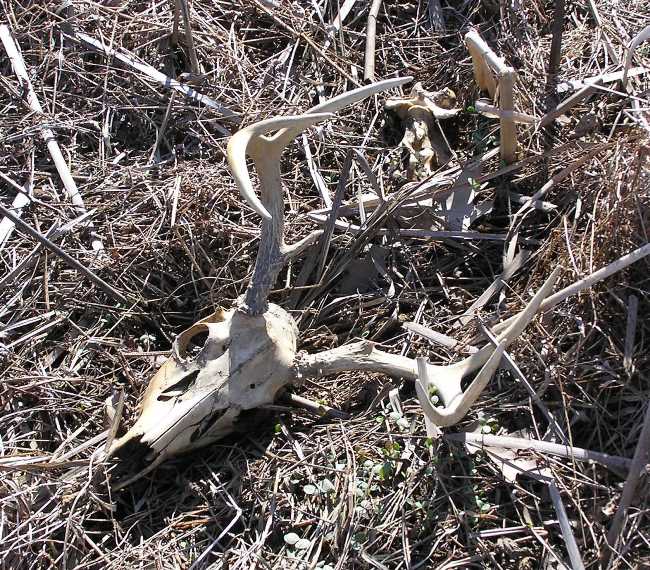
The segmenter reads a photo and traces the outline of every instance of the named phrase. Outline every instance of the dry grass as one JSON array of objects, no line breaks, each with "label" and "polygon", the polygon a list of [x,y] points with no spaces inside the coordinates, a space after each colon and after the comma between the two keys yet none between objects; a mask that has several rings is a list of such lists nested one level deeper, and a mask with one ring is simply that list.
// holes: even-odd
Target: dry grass
[{"label": "dry grass", "polygon": [[[547,487],[524,476],[509,482],[486,454],[470,454],[462,445],[428,440],[412,385],[358,372],[306,383],[301,394],[350,412],[351,420],[318,420],[298,410],[254,416],[244,434],[191,456],[167,462],[143,480],[114,495],[107,481],[107,467],[92,460],[107,438],[106,398],[125,390],[124,426],[135,420],[139,395],[176,334],[218,305],[229,306],[244,291],[256,250],[257,217],[242,203],[225,163],[226,132],[238,126],[112,58],[62,36],[67,27],[60,2],[2,0],[4,18],[20,47],[45,116],[30,113],[5,51],[0,49],[0,159],[2,202],[8,208],[19,186],[32,182],[34,200],[21,217],[44,234],[77,218],[38,132],[44,123],[55,132],[105,250],[96,256],[83,221],[54,241],[133,302],[120,306],[49,251],[34,251],[34,239],[16,230],[0,248],[0,554],[2,568],[273,568],[554,568],[569,558]],[[480,314],[485,321],[512,315],[558,263],[565,267],[562,287],[648,242],[650,191],[646,134],[617,82],[577,106],[548,132],[520,126],[521,159],[567,145],[566,149],[487,182],[481,200],[510,189],[531,196],[554,174],[582,156],[589,145],[609,143],[544,197],[558,208],[551,214],[536,212],[519,229],[532,257]],[[650,332],[649,263],[644,259],[589,291],[564,302],[525,334],[510,353],[573,445],[628,458],[634,455],[650,393],[647,337]],[[243,123],[304,110],[318,100],[348,90],[362,73],[367,2],[358,2],[340,30],[324,45],[338,3],[227,1],[193,0],[191,10],[193,41],[205,81],[196,89],[239,114]],[[503,241],[405,239],[393,231],[369,240],[383,250],[395,293],[381,276],[362,283],[363,293],[346,295],[338,281],[298,301],[303,351],[323,350],[359,338],[373,339],[392,351],[448,363],[458,355],[405,332],[399,324],[411,319],[468,342],[453,324],[502,270]],[[538,116],[544,112],[552,7],[537,1],[500,12],[507,2],[443,2],[446,31],[431,32],[426,3],[384,2],[378,24],[376,76],[412,75],[428,89],[453,88],[464,110],[476,99],[471,62],[461,39],[470,25],[478,25],[485,38],[520,73],[514,108]],[[191,69],[186,41],[172,46],[173,2],[75,1],[72,28],[130,52],[173,78]],[[555,479],[585,565],[596,569],[626,476],[597,465],[529,453]],[[596,0],[603,23],[598,27],[586,1],[567,5],[559,82],[617,70],[605,42],[622,61],[628,41],[648,23],[649,7]],[[346,150],[360,147],[388,194],[404,183],[395,168],[397,133],[386,125],[380,97],[359,105],[307,139],[318,169],[333,195]],[[455,432],[486,426],[493,432],[553,438],[544,415],[510,373],[503,370]],[[288,233],[295,239],[315,228],[306,213],[324,206],[311,177],[300,137],[286,154],[283,166],[288,189]],[[612,569],[650,565],[647,481],[638,488]],[[461,163],[495,146],[498,122],[464,111],[444,129]],[[505,235],[513,208],[503,201],[472,229]],[[327,259],[348,261],[348,275],[367,253],[348,259],[356,237],[337,232]],[[300,261],[281,275],[273,302],[287,304],[302,265]],[[388,229],[424,227],[422,218],[396,210],[381,221]],[[639,302],[633,349],[624,366],[628,308],[633,295]],[[355,168],[345,199],[370,190],[365,176]],[[628,89],[648,109],[648,81],[632,78]],[[283,539],[291,531],[310,542],[307,550],[290,549]],[[406,421],[398,423],[387,395],[396,388]],[[593,130],[575,134],[576,125],[589,113],[595,118]],[[643,44],[634,65],[650,64]],[[484,174],[500,169],[496,159],[484,166]]]}]

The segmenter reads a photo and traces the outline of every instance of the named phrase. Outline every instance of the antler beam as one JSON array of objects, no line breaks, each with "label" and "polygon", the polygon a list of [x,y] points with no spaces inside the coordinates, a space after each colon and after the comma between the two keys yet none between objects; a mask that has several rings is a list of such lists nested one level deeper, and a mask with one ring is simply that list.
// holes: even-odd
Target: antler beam
[{"label": "antler beam", "polygon": [[[233,176],[242,196],[256,213],[262,217],[260,244],[253,276],[239,309],[252,315],[262,314],[268,306],[267,299],[281,269],[290,258],[297,255],[317,239],[323,231],[315,231],[303,241],[293,246],[285,246],[283,237],[284,223],[284,203],[280,167],[281,154],[289,143],[305,129],[318,123],[334,117],[334,113],[350,105],[387,89],[398,86],[410,81],[410,77],[382,81],[356,89],[333,98],[308,110],[304,115],[275,118],[259,122],[236,133],[228,142],[227,157]],[[246,155],[253,159],[261,185],[261,200],[256,196],[246,163]],[[267,134],[273,131],[277,131],[273,136]]]}]

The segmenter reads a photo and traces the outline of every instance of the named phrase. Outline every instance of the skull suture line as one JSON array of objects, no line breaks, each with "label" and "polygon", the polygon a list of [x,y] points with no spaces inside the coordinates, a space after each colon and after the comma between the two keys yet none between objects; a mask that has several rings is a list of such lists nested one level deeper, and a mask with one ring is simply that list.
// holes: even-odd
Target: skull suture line
[{"label": "skull suture line", "polygon": [[[454,373],[454,377],[480,371],[471,391],[464,395],[459,381],[450,383],[440,367],[378,350],[369,342],[356,343],[312,355],[297,353],[298,330],[293,318],[279,306],[267,303],[268,296],[282,267],[316,241],[322,232],[318,230],[294,245],[284,244],[284,204],[279,160],[285,147],[306,128],[333,117],[332,113],[381,91],[402,85],[412,79],[408,77],[383,81],[342,94],[311,109],[305,115],[280,117],[256,123],[236,133],[228,143],[227,158],[235,181],[243,197],[262,218],[260,242],[253,275],[243,299],[231,311],[218,310],[180,334],[174,342],[172,354],[151,380],[144,395],[139,418],[130,430],[111,445],[107,456],[116,457],[135,474],[121,479],[116,486],[120,488],[143,476],[167,458],[205,446],[233,432],[240,412],[272,403],[281,389],[289,385],[299,385],[305,377],[316,377],[351,370],[367,370],[413,380],[419,379],[418,369],[431,366],[435,373],[419,378],[428,386],[438,386],[444,404],[453,406],[453,415],[445,417],[444,426],[459,421],[479,395],[499,363],[493,347],[487,347]],[[518,319],[498,337],[500,351],[521,332],[533,317],[557,277],[555,273]],[[253,159],[260,182],[261,200],[256,196],[246,165],[246,155]],[[192,341],[201,347],[196,355],[191,350]]]}]

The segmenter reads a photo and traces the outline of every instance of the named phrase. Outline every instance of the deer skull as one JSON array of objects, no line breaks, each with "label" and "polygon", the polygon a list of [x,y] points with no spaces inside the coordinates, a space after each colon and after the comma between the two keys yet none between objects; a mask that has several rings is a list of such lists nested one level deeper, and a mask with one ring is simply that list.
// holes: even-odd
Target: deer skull
[{"label": "deer skull", "polygon": [[[177,337],[173,346],[172,354],[149,383],[142,402],[140,417],[125,435],[113,442],[107,453],[140,472],[118,485],[122,487],[152,469],[167,458],[210,444],[232,432],[240,412],[272,403],[281,389],[298,380],[294,368],[297,340],[297,328],[293,318],[281,308],[267,302],[268,294],[284,264],[314,242],[322,232],[316,232],[291,247],[283,243],[284,204],[280,171],[280,158],[285,147],[303,130],[332,116],[332,112],[386,89],[404,84],[410,77],[384,81],[346,93],[314,108],[304,115],[281,117],[256,123],[236,133],[229,141],[227,157],[234,178],[243,196],[262,219],[260,245],[252,278],[245,294],[236,307],[227,311],[219,310],[209,317],[198,322]],[[255,195],[246,164],[246,154],[254,160],[261,186],[261,200]]]},{"label": "deer skull", "polygon": [[297,329],[293,318],[278,306],[271,304],[262,315],[251,315],[235,309],[225,311],[221,309],[182,332],[174,341],[172,355],[162,366],[151,380],[144,395],[141,415],[125,436],[115,442],[110,453],[139,464],[137,468],[150,470],[168,457],[209,444],[233,432],[240,412],[273,402],[278,392],[293,380],[292,367],[296,353]]},{"label": "deer skull", "polygon": [[[515,339],[530,321],[553,285],[555,273],[522,315],[498,337],[499,347],[487,346],[467,362],[449,367],[451,371],[409,358],[377,350],[371,342],[356,343],[311,355],[297,353],[298,330],[293,317],[277,305],[267,303],[268,296],[282,267],[316,240],[322,232],[317,231],[296,244],[288,245],[283,242],[284,204],[279,164],[283,149],[305,128],[332,117],[331,113],[383,90],[401,85],[412,78],[403,78],[383,81],[345,93],[313,108],[304,115],[281,117],[256,123],[236,133],[229,142],[227,156],[233,176],[243,197],[262,218],[260,243],[252,278],[243,298],[230,310],[218,310],[180,334],[174,341],[172,354],[151,380],[144,395],[139,418],[126,434],[112,443],[106,455],[118,458],[126,474],[115,485],[116,489],[126,486],[154,468],[167,458],[205,446],[233,432],[241,412],[272,403],[283,388],[291,384],[299,385],[305,377],[317,377],[349,370],[366,370],[417,381],[420,399],[431,384],[438,388],[445,408],[431,421],[440,420],[440,425],[450,425],[460,420],[478,397],[496,369],[505,345]],[[260,182],[261,200],[256,196],[246,165],[246,154],[254,161]],[[461,391],[460,378],[480,370],[479,374],[465,394]],[[422,400],[426,415],[432,417],[430,402]]]}]

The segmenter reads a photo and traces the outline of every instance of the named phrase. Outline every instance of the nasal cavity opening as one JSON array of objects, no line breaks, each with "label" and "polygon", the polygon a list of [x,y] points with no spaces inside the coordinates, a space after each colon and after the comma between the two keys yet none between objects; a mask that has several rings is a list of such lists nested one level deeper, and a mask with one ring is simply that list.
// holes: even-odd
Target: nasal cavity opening
[{"label": "nasal cavity opening", "polygon": [[183,359],[193,359],[202,351],[209,338],[209,329],[207,325],[203,324],[197,324],[185,333],[180,336],[178,340],[178,356]]},{"label": "nasal cavity opening", "polygon": [[200,371],[196,370],[187,375],[177,382],[169,386],[158,395],[157,400],[162,401],[166,401],[183,394],[195,383]]}]

